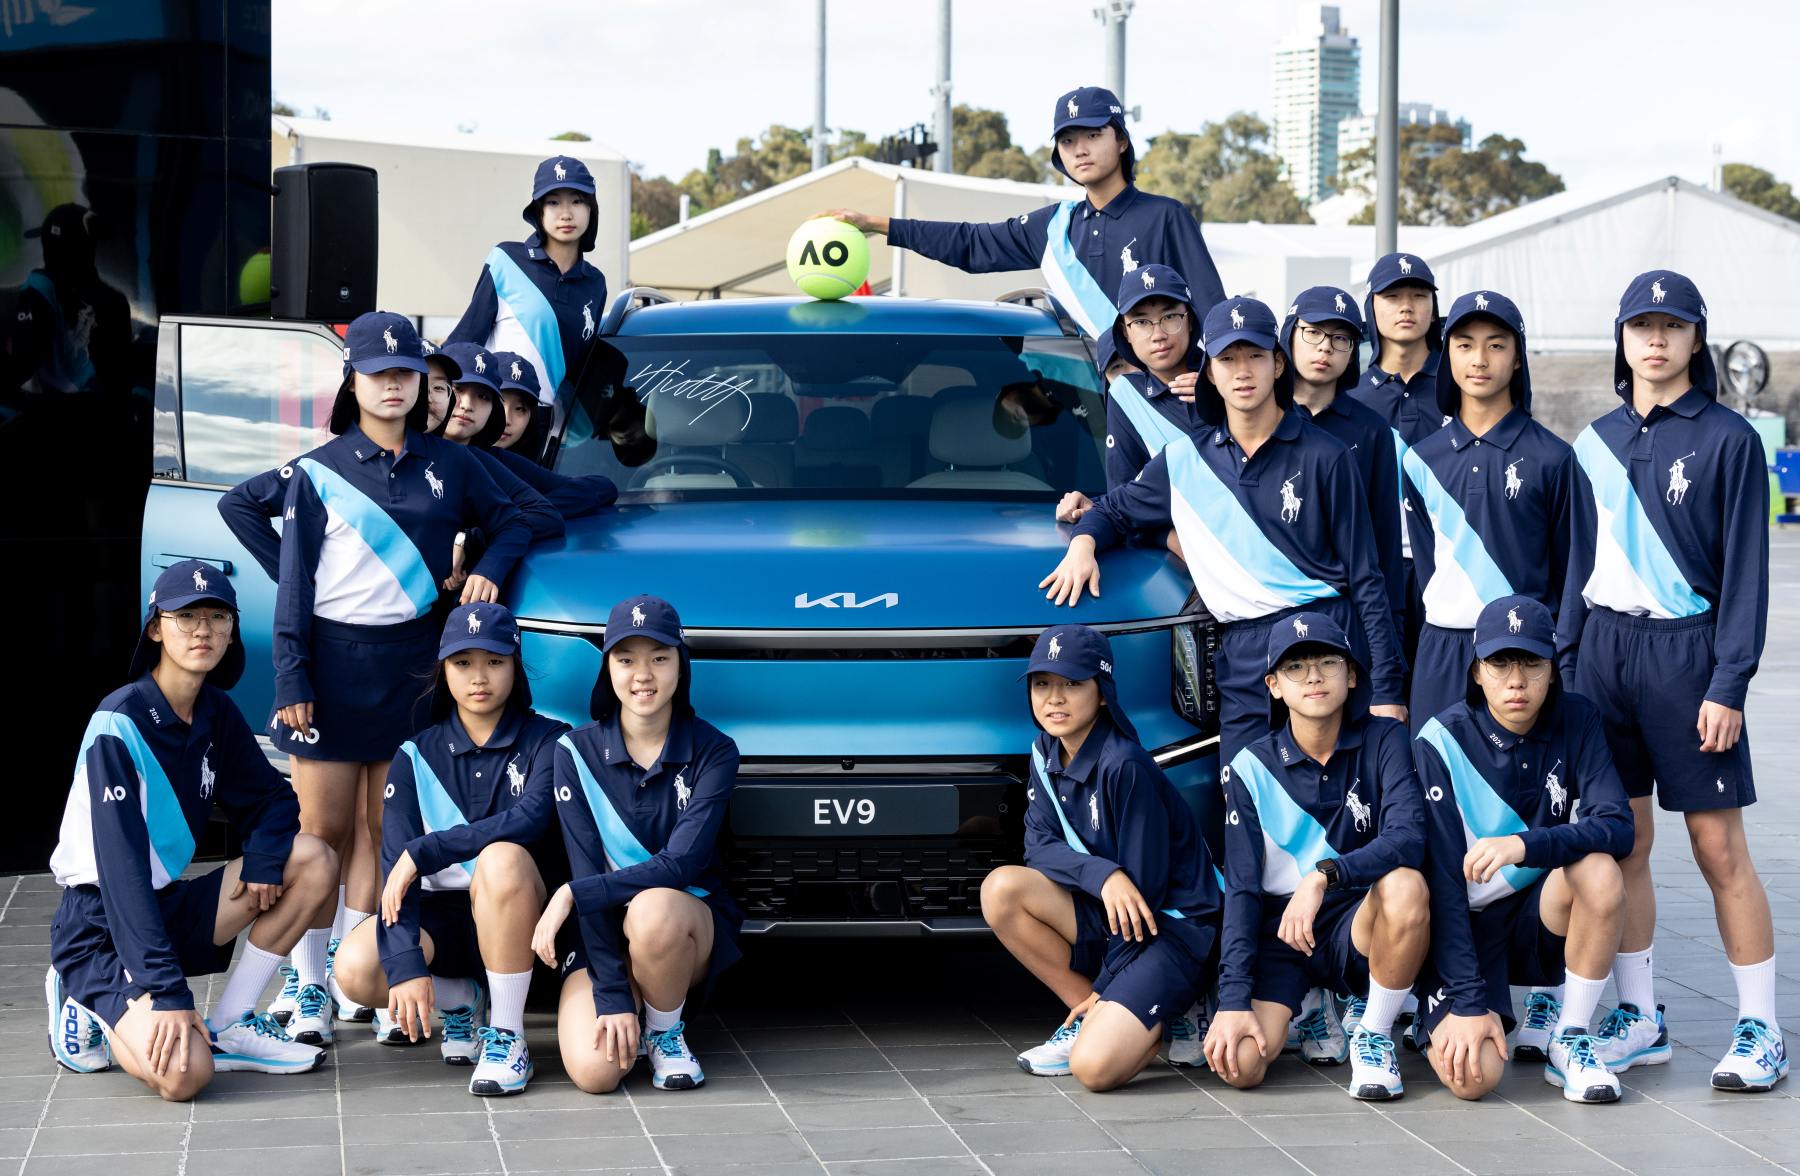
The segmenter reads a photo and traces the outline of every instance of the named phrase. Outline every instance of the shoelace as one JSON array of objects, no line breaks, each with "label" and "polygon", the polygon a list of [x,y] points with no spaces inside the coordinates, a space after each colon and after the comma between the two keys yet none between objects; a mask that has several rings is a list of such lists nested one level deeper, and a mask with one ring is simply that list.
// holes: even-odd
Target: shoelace
[{"label": "shoelace", "polygon": [[1620,1007],[1614,1007],[1603,1020],[1596,1035],[1601,1041],[1621,1039],[1628,1035],[1633,1022],[1646,1019],[1641,1015]]},{"label": "shoelace", "polygon": [[334,973],[335,956],[342,940],[334,938],[328,942],[326,965],[326,974],[329,979]]},{"label": "shoelace", "polygon": [[1354,1021],[1358,1023],[1366,1013],[1367,999],[1359,997],[1352,997],[1344,1004],[1343,1020],[1347,1022]]},{"label": "shoelace", "polygon": [[665,1031],[645,1033],[645,1040],[648,1047],[660,1051],[666,1058],[681,1059],[687,1057],[683,1035],[685,1022],[679,1022]]},{"label": "shoelace", "polygon": [[280,990],[278,999],[283,999],[291,1001],[297,999],[299,988],[297,969],[287,964],[281,964],[278,969],[283,978],[283,982]]},{"label": "shoelace", "polygon": [[474,1008],[465,1006],[458,1008],[441,1010],[445,1040],[466,1041],[473,1039],[480,1034],[474,1022]]},{"label": "shoelace", "polygon": [[1198,1027],[1186,1015],[1175,1019],[1171,1026],[1171,1036],[1172,1040],[1186,1041],[1195,1040],[1198,1036]]},{"label": "shoelace", "polygon": [[84,1018],[86,1022],[86,1031],[84,1049],[99,1049],[103,1047],[105,1042],[104,1032],[97,1018],[84,1014]]},{"label": "shoelace", "polygon": [[1531,1030],[1547,1030],[1553,1027],[1555,1017],[1558,1011],[1557,1002],[1546,993],[1532,992],[1527,994],[1525,1028]]},{"label": "shoelace", "polygon": [[1390,1037],[1367,1030],[1361,1030],[1355,1036],[1353,1043],[1359,1062],[1384,1068],[1392,1068],[1396,1045]]},{"label": "shoelace", "polygon": [[1754,1018],[1742,1018],[1737,1022],[1734,1040],[1730,1056],[1748,1058],[1766,1050],[1772,1055],[1775,1039],[1763,1022]]},{"label": "shoelace", "polygon": [[1566,1035],[1559,1040],[1568,1051],[1568,1060],[1570,1065],[1593,1069],[1603,1068],[1594,1052],[1595,1039],[1591,1036],[1585,1033]]},{"label": "shoelace", "polygon": [[1060,1027],[1053,1035],[1046,1044],[1060,1045],[1072,1040],[1077,1036],[1082,1022],[1082,1018],[1077,1018],[1074,1022]]},{"label": "shoelace", "polygon": [[326,991],[321,985],[309,984],[298,990],[296,998],[296,1007],[300,1018],[307,1019],[324,1016],[328,997]]},{"label": "shoelace", "polygon": [[489,1026],[481,1026],[475,1033],[483,1045],[482,1062],[504,1063],[510,1055],[511,1046],[516,1040],[516,1035],[513,1031]]},{"label": "shoelace", "polygon": [[1315,1006],[1298,1024],[1301,1041],[1322,1041],[1327,1039],[1330,1032],[1322,1006]]},{"label": "shoelace", "polygon": [[265,1014],[259,1013],[247,1013],[237,1024],[248,1026],[256,1035],[283,1042],[291,1042],[291,1038],[279,1024]]}]

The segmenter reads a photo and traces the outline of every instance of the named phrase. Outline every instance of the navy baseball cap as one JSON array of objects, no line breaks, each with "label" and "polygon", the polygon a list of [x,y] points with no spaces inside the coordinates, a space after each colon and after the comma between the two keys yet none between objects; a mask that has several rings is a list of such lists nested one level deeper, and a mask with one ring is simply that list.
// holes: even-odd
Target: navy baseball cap
[{"label": "navy baseball cap", "polygon": [[[1695,284],[1684,275],[1668,270],[1653,270],[1639,275],[1632,280],[1621,298],[1615,324],[1615,378],[1617,391],[1628,396],[1631,388],[1631,373],[1623,352],[1622,339],[1624,324],[1632,318],[1649,313],[1665,314],[1697,325],[1702,345],[1707,337],[1707,308]],[[1690,382],[1716,399],[1718,387],[1717,376],[1709,347],[1703,345],[1689,363]]]},{"label": "navy baseball cap", "polygon": [[489,353],[489,359],[498,364],[499,382],[498,387],[500,391],[517,391],[529,394],[535,402],[541,399],[539,376],[534,366],[529,360],[514,352],[496,351]]},{"label": "navy baseball cap", "polygon": [[441,661],[463,651],[472,649],[501,654],[516,654],[519,649],[519,630],[515,619],[508,609],[496,603],[477,602],[458,606],[449,613],[441,638],[437,658]]},{"label": "navy baseball cap", "polygon": [[1234,342],[1247,341],[1267,350],[1278,350],[1278,324],[1272,311],[1267,305],[1256,299],[1236,295],[1218,303],[1207,312],[1204,322],[1203,343],[1207,356],[1215,358]]},{"label": "navy baseball cap", "polygon": [[1069,175],[1054,145],[1055,138],[1070,127],[1095,128],[1111,125],[1117,128],[1125,144],[1125,153],[1122,160],[1123,176],[1127,183],[1133,182],[1135,167],[1135,150],[1126,127],[1122,103],[1113,92],[1103,87],[1080,87],[1058,97],[1053,123],[1051,159],[1054,167],[1064,175]]},{"label": "navy baseball cap", "polygon": [[1379,293],[1395,285],[1408,282],[1422,285],[1434,291],[1438,288],[1429,265],[1421,258],[1415,255],[1396,252],[1384,255],[1376,260],[1369,274],[1368,281],[1371,294]]},{"label": "navy baseball cap", "polygon": [[454,377],[456,383],[470,383],[482,385],[495,393],[499,392],[500,363],[496,354],[477,344],[464,342],[446,344],[439,355],[457,368],[460,374]]},{"label": "navy baseball cap", "polygon": [[1096,680],[1102,697],[1115,725],[1133,740],[1137,739],[1135,728],[1118,703],[1112,649],[1105,635],[1087,625],[1069,624],[1046,629],[1037,638],[1027,667],[1019,678],[1024,679],[1035,673],[1051,673],[1072,681]]},{"label": "navy baseball cap", "polygon": [[443,349],[434,344],[431,340],[421,337],[421,348],[424,356],[428,361],[435,360],[447,369],[448,378],[453,382],[460,382],[462,375],[462,366]]},{"label": "navy baseball cap", "polygon": [[1169,266],[1152,263],[1144,265],[1122,277],[1116,299],[1119,316],[1122,320],[1139,303],[1149,298],[1161,297],[1175,300],[1193,306],[1189,287],[1182,275]]},{"label": "navy baseball cap", "polygon": [[245,665],[245,657],[236,622],[238,607],[235,592],[226,574],[213,565],[195,558],[175,562],[159,574],[152,588],[128,672],[134,680],[155,666],[160,658],[160,643],[150,640],[144,631],[159,613],[178,611],[206,601],[221,603],[233,614],[234,624],[222,660],[207,675],[207,683],[229,690],[239,681]]},{"label": "navy baseball cap", "polygon": [[[1303,647],[1336,650],[1344,655],[1348,664],[1357,670],[1357,683],[1349,689],[1345,710],[1354,717],[1367,714],[1370,687],[1355,649],[1343,628],[1331,617],[1319,612],[1301,612],[1281,619],[1271,626],[1267,651],[1266,674],[1274,674],[1279,664],[1294,650]],[[1270,700],[1271,729],[1278,730],[1288,723],[1288,707],[1280,697],[1272,694]]]},{"label": "navy baseball cap", "polygon": [[638,595],[620,602],[611,609],[605,628],[602,652],[607,653],[620,642],[632,637],[644,636],[671,647],[686,648],[681,621],[676,609],[666,601],[650,595]]},{"label": "navy baseball cap", "polygon": [[[1510,393],[1513,403],[1529,414],[1531,409],[1531,385],[1526,347],[1526,331],[1521,312],[1512,300],[1494,291],[1475,291],[1458,297],[1443,321],[1441,336],[1444,346],[1448,346],[1450,335],[1460,324],[1472,318],[1488,318],[1513,332],[1520,366],[1510,377]],[[1437,401],[1440,410],[1447,416],[1454,416],[1460,408],[1461,392],[1453,376],[1451,363],[1447,359],[1439,364],[1436,375]]]},{"label": "navy baseball cap", "polygon": [[[522,217],[534,233],[541,235],[541,202],[550,192],[567,189],[587,195],[591,202],[597,192],[593,177],[585,164],[571,156],[559,155],[542,161],[535,170],[531,199],[523,210]],[[579,251],[585,253],[593,249],[597,240],[598,218],[596,207],[579,242]]]},{"label": "navy baseball cap", "polygon": [[1555,656],[1555,625],[1548,608],[1535,598],[1522,595],[1511,595],[1496,599],[1485,606],[1477,618],[1473,640],[1475,657],[1485,659],[1505,651],[1517,651],[1552,660]]},{"label": "navy baseball cap", "polygon": [[374,311],[358,316],[347,328],[345,359],[346,366],[368,375],[395,368],[415,371],[423,375],[428,373],[422,341],[412,322],[404,316],[390,312]]}]

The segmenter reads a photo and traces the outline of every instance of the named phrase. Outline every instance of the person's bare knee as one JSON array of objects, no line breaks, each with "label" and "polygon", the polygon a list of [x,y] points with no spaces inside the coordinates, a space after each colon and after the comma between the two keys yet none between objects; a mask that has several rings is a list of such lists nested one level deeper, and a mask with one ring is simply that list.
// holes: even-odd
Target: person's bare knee
[{"label": "person's bare knee", "polygon": [[1377,882],[1372,891],[1383,923],[1392,931],[1403,934],[1423,929],[1429,922],[1429,890],[1421,871],[1409,868],[1398,868],[1385,875]]},{"label": "person's bare knee", "polygon": [[617,1089],[627,1072],[615,1066],[589,1058],[579,1059],[571,1058],[565,1052],[564,1061],[565,1069],[574,1085],[587,1094],[607,1094]]},{"label": "person's bare knee", "polygon": [[642,892],[633,899],[627,909],[623,925],[624,933],[631,946],[634,955],[660,956],[673,952],[691,937],[689,924],[677,900],[682,892],[660,889]]},{"label": "person's bare knee", "polygon": [[471,901],[484,904],[509,905],[530,898],[542,898],[543,884],[535,863],[527,849],[514,843],[496,842],[484,848],[477,857],[471,885]]},{"label": "person's bare knee", "polygon": [[1576,900],[1587,913],[1610,922],[1622,917],[1624,906],[1624,884],[1623,873],[1617,861],[1608,854],[1595,852],[1588,855],[1564,868],[1564,873]]},{"label": "person's bare knee", "polygon": [[1084,1021],[1082,1032],[1076,1039],[1070,1055],[1070,1072],[1087,1090],[1098,1091],[1114,1089],[1130,1081],[1153,1054],[1154,1040],[1134,1014],[1117,1004],[1100,1002]]},{"label": "person's bare knee", "polygon": [[308,902],[322,901],[327,894],[335,895],[339,869],[338,856],[325,839],[302,831],[295,835],[283,875],[284,899],[288,894],[297,892]]},{"label": "person's bare knee", "polygon": [[1632,849],[1624,862],[1626,868],[1648,869],[1649,855],[1655,840],[1655,826],[1654,811],[1648,797],[1631,801],[1634,820],[1634,840]]},{"label": "person's bare knee", "polygon": [[992,925],[997,921],[1014,918],[1024,912],[1025,900],[1030,877],[1034,872],[1024,867],[1006,864],[991,871],[983,880],[980,891],[981,907],[984,918]]},{"label": "person's bare knee", "polygon": [[1746,843],[1741,835],[1741,826],[1712,814],[1690,814],[1688,824],[1690,843],[1698,866],[1709,885],[1715,890],[1728,889],[1743,882],[1746,876],[1755,874]]},{"label": "person's bare knee", "polygon": [[387,995],[386,977],[379,960],[379,951],[374,930],[374,920],[368,920],[349,934],[341,943],[333,961],[333,975],[345,995],[365,1006],[385,1005]]}]

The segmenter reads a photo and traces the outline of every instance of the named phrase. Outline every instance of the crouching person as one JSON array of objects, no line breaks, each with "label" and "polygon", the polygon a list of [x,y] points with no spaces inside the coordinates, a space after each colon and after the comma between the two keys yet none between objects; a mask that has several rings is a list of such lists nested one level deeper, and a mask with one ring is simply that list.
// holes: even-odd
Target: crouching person
[{"label": "crouching person", "polygon": [[[175,563],[158,577],[131,664],[131,682],[105,698],[86,728],[51,868],[64,893],[51,927],[51,966],[46,978],[50,1049],[56,1062],[77,1073],[100,1072],[116,1062],[167,1101],[187,1101],[208,1085],[214,1073],[238,1070],[283,1074],[314,1070],[324,1050],[295,1042],[253,1006],[289,951],[305,983],[322,986],[337,870],[336,857],[323,841],[300,832],[296,796],[258,748],[254,735],[227,693],[245,666],[234,592],[224,574],[200,560]],[[182,878],[216,804],[244,846],[244,855],[198,878]],[[206,1018],[199,1015],[187,978],[230,970]],[[230,966],[236,937],[250,929],[237,965]]]},{"label": "crouching person", "polygon": [[1134,727],[1118,704],[1110,645],[1102,634],[1083,625],[1065,625],[1046,630],[1037,641],[1027,670],[1030,706],[1041,734],[1034,743],[1025,817],[1025,865],[999,867],[984,880],[981,893],[983,915],[1007,949],[1071,1010],[1062,1025],[1046,1042],[1019,1055],[1019,1066],[1033,1075],[1073,1075],[1092,1091],[1126,1084],[1148,1064],[1179,1023],[1197,1038],[1191,1010],[1214,980],[1220,899],[1215,871],[1191,810],[1138,742]]},{"label": "crouching person", "polygon": [[1572,1102],[1612,1102],[1621,1094],[1618,1080],[1597,1056],[1589,1025],[1619,946],[1623,924],[1623,876],[1618,862],[1634,845],[1633,817],[1607,747],[1599,711],[1585,698],[1562,689],[1554,672],[1554,625],[1547,607],[1530,597],[1515,594],[1491,602],[1478,614],[1468,697],[1423,723],[1415,753],[1424,792],[1432,911],[1432,952],[1419,986],[1425,1051],[1441,1081],[1460,1098],[1479,1099],[1499,1082],[1507,1055],[1505,1035],[1514,1022],[1509,985],[1565,985],[1564,999],[1549,1042],[1544,1077]]},{"label": "crouching person", "polygon": [[704,1069],[686,1045],[683,1013],[690,989],[705,988],[742,954],[737,944],[743,916],[729,896],[717,845],[736,780],[739,756],[735,742],[695,714],[690,701],[691,665],[678,613],[662,599],[641,595],[615,605],[604,628],[603,663],[589,709],[595,720],[560,739],[554,767],[555,794],[574,881],[553,894],[533,936],[533,947],[547,964],[558,964],[558,932],[573,913],[579,934],[564,939],[558,1033],[563,1065],[576,1086],[592,1094],[615,1090],[640,1056],[647,1057],[656,1090],[690,1090],[705,1084]]},{"label": "crouching person", "polygon": [[553,808],[551,776],[554,748],[567,725],[535,712],[519,652],[519,629],[511,613],[499,604],[473,603],[452,610],[442,631],[432,709],[436,722],[401,745],[390,766],[384,797],[381,858],[384,878],[379,917],[366,920],[345,937],[335,960],[337,982],[354,1001],[375,1008],[374,1036],[383,1045],[405,1045],[431,1037],[434,1013],[442,1020],[439,1054],[446,1065],[474,1067],[468,1090],[479,1097],[521,1093],[535,1074],[522,1025],[533,963],[530,938],[545,901],[545,887],[533,850],[548,832]]},{"label": "crouching person", "polygon": [[1362,1010],[1340,1052],[1319,1061],[1352,1063],[1348,1092],[1358,1099],[1388,1100],[1404,1094],[1391,1028],[1425,958],[1429,936],[1429,901],[1424,876],[1423,804],[1406,728],[1397,720],[1367,715],[1368,683],[1343,630],[1323,613],[1301,613],[1276,625],[1270,635],[1265,683],[1271,695],[1271,732],[1240,751],[1226,768],[1225,891],[1218,1011],[1209,1028],[1205,1051],[1211,1068],[1239,1089],[1259,1085],[1285,1041],[1288,1024],[1310,989],[1354,994]]}]

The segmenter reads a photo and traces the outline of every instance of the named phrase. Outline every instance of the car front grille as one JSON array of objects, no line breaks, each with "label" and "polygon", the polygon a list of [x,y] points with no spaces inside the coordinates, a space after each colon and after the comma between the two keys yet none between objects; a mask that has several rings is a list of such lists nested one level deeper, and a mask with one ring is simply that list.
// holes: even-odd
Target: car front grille
[{"label": "car front grille", "polygon": [[943,839],[925,838],[890,842],[846,841],[794,844],[740,842],[730,847],[726,860],[733,893],[749,918],[776,921],[803,920],[918,920],[979,915],[981,879],[996,867],[1021,861],[1022,848],[1017,838]]}]

